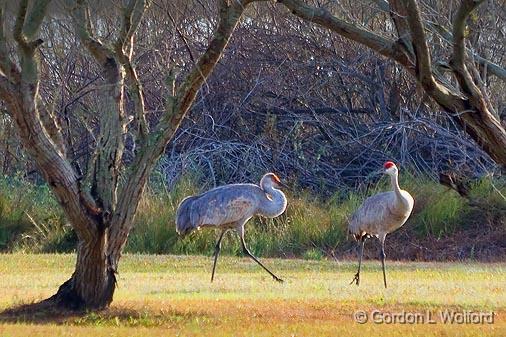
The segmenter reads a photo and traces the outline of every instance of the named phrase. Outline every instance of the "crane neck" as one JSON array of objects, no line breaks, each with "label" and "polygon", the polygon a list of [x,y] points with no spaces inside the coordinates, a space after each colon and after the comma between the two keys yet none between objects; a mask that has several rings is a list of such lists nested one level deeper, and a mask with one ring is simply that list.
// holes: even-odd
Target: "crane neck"
[{"label": "crane neck", "polygon": [[271,185],[267,185],[262,188],[266,195],[266,199],[261,206],[261,212],[263,216],[270,217],[274,217],[278,216],[284,212],[286,208],[287,204],[287,200],[285,194],[280,190],[275,188]]},{"label": "crane neck", "polygon": [[391,175],[391,182],[392,188],[395,193],[397,197],[402,199],[401,188],[400,190],[398,179],[398,173],[396,173]]}]

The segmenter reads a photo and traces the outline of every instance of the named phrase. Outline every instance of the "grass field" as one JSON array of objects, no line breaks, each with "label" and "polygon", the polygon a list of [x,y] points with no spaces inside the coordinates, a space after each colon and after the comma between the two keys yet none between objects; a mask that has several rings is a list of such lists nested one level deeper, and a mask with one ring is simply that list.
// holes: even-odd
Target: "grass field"
[{"label": "grass field", "polygon": [[[365,263],[360,287],[349,285],[356,268],[355,262],[262,259],[286,281],[280,285],[250,260],[236,257],[223,257],[219,262],[214,284],[209,283],[211,264],[211,257],[178,256],[127,255],[122,260],[115,299],[110,309],[97,313],[89,313],[83,316],[49,317],[34,317],[27,319],[4,319],[0,323],[0,336],[161,336],[188,335],[221,336],[225,335],[270,336],[335,336],[339,335],[432,336],[449,335],[468,336],[483,335],[506,336],[506,264],[387,262],[389,289],[383,289],[380,263],[371,260]],[[0,254],[0,310],[46,298],[56,291],[58,286],[73,272],[74,255],[42,255]],[[440,311],[448,313],[494,312],[494,322],[490,324],[453,324],[441,322]],[[370,320],[364,324],[357,323],[353,317],[357,311],[366,311]],[[419,324],[402,324],[402,318],[412,320],[416,316]],[[386,324],[394,318],[401,322],[394,324]],[[436,323],[428,324],[429,314]],[[385,322],[375,324],[372,320]]]}]

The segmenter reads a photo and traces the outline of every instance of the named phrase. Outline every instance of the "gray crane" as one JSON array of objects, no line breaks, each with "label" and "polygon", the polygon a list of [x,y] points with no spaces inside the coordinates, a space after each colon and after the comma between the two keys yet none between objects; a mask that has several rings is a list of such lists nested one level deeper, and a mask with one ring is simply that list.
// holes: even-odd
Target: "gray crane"
[{"label": "gray crane", "polygon": [[283,185],[278,177],[273,173],[267,173],[261,179],[259,185],[251,184],[231,184],[218,187],[196,196],[189,196],[180,203],[176,215],[176,230],[180,236],[184,236],[197,229],[204,227],[212,227],[222,230],[215,247],[213,268],[211,278],[213,282],[218,255],[221,248],[221,242],[226,232],[230,229],[236,229],[239,235],[244,254],[248,256],[256,262],[272,276],[277,282],[284,282],[261,263],[249,250],[246,246],[244,238],[245,231],[244,227],[248,220],[256,215],[272,218],[279,216],[285,211],[287,204],[286,195],[278,188]]},{"label": "gray crane", "polygon": [[350,218],[348,229],[360,245],[358,270],[354,278],[350,284],[355,283],[358,287],[360,280],[360,271],[363,254],[364,246],[366,239],[372,236],[376,236],[379,240],[381,244],[381,251],[380,256],[382,264],[384,283],[385,288],[387,288],[385,265],[385,260],[384,243],[387,234],[392,232],[401,227],[409,217],[412,211],[414,203],[413,197],[406,191],[400,189],[398,181],[398,168],[393,162],[387,161],[384,165],[384,173],[390,176],[391,179],[392,191],[380,193],[367,198],[354,214]]}]

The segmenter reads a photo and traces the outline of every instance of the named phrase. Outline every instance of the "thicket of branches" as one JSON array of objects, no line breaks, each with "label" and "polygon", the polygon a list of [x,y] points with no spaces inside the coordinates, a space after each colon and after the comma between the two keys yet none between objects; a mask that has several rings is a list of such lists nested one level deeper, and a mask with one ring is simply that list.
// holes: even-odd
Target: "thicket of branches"
[{"label": "thicket of branches", "polygon": [[[370,173],[378,168],[385,159],[393,159],[415,172],[437,177],[438,173],[451,171],[469,177],[495,172],[496,166],[449,116],[443,112],[397,64],[386,60],[364,47],[295,18],[281,8],[273,6],[251,13],[253,20],[247,20],[236,32],[229,50],[206,87],[168,152],[166,169],[171,179],[189,167],[204,171],[211,183],[250,180],[262,170],[275,170],[296,179],[303,186],[335,188],[367,181]],[[490,2],[474,15],[471,36],[474,53],[485,55],[496,64],[504,64],[504,46],[492,37],[505,18],[496,10],[500,4]],[[382,3],[373,1],[337,2],[333,8],[348,20],[388,35],[392,28],[386,24],[388,15],[381,7]],[[434,59],[444,59],[450,53],[444,46],[445,32],[442,27],[450,25],[456,2],[429,2],[423,3],[423,9],[435,30],[431,38]],[[481,68],[494,105],[504,122],[505,115],[503,83],[500,77],[488,74],[486,66]],[[196,41],[188,40],[190,48],[199,48]]]},{"label": "thicket of branches", "polygon": [[[281,5],[273,3],[255,3],[248,8],[223,57],[199,93],[195,103],[168,147],[160,165],[171,186],[187,171],[201,173],[203,188],[227,182],[254,181],[265,171],[276,171],[292,185],[311,188],[325,195],[345,186],[352,187],[377,178],[371,175],[386,159],[392,159],[416,173],[427,174],[435,178],[441,172],[454,172],[469,177],[500,173],[500,169],[449,115],[443,111],[399,65],[358,44],[294,16]],[[68,156],[79,172],[86,172],[96,144],[103,104],[98,93],[103,90],[102,71],[72,32],[73,24],[63,1],[53,3],[50,16],[42,25],[40,103],[56,117],[68,145]],[[154,126],[166,108],[166,91],[172,75],[178,84],[205,49],[216,25],[217,9],[213,1],[177,2],[157,0],[147,10],[135,36],[135,52],[132,59],[142,84],[148,125]],[[503,42],[505,17],[500,1],[488,1],[473,12],[467,32],[468,47],[494,111],[504,126],[506,115],[504,72],[505,55]],[[448,73],[445,61],[451,53],[450,28],[460,1],[426,1],[420,2],[436,72]],[[397,33],[389,21],[388,6],[381,0],[325,2],[318,5],[331,9],[333,14],[364,28],[394,37]],[[9,115],[3,112],[0,121],[0,169],[4,175],[21,174],[39,181],[37,168],[21,149]],[[121,11],[118,4],[100,2],[90,8],[97,33],[105,40],[118,32],[119,27],[113,14]],[[126,91],[126,105],[129,121],[123,161],[132,162],[136,150],[135,93]],[[15,13],[17,3],[8,1],[7,13]]]},{"label": "thicket of branches", "polygon": [[[278,4],[249,7],[248,15],[237,29],[223,58],[202,90],[177,135],[167,149],[162,166],[171,185],[188,169],[200,172],[208,185],[256,179],[262,171],[273,170],[290,179],[293,184],[306,187],[334,189],[363,182],[386,159],[392,159],[416,172],[434,176],[443,171],[454,171],[466,176],[479,176],[497,171],[497,166],[423,91],[395,62],[386,60],[364,47],[296,18]],[[65,131],[73,162],[83,171],[87,169],[99,125],[96,112],[102,108],[95,93],[101,89],[100,69],[81,47],[66,48],[77,43],[73,36],[65,33],[72,25],[56,13],[42,28],[42,39],[47,41],[41,50],[42,69],[41,102],[56,114]],[[216,7],[212,2],[178,3],[154,1],[140,26],[136,39],[136,53],[133,61],[143,85],[148,122],[154,123],[165,109],[166,69],[172,68],[177,81],[196,61],[205,48],[213,30]],[[491,1],[478,9],[472,17],[469,33],[472,51],[495,64],[504,64],[504,45],[496,36],[505,19],[499,2]],[[388,15],[381,1],[326,3],[347,20],[369,29],[392,36],[394,28],[387,24]],[[457,2],[424,1],[421,5],[431,31],[430,40],[434,60],[448,56],[446,27],[452,20]],[[2,116],[1,160],[0,167],[4,174],[21,171],[31,175],[37,172],[29,160],[24,160],[7,115]],[[504,82],[486,66],[481,66],[483,83],[503,124],[505,116]],[[129,162],[136,150],[134,137],[128,135],[124,160]],[[105,37],[114,33],[117,26],[105,16],[101,33]],[[443,62],[438,71],[445,72]],[[127,99],[132,108],[135,102]]]}]

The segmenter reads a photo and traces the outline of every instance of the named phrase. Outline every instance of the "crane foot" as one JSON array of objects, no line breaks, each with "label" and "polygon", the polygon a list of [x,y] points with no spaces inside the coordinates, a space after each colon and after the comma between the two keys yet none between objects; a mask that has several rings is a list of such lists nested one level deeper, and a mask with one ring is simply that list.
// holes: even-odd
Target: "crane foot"
[{"label": "crane foot", "polygon": [[280,283],[283,283],[284,281],[284,280],[274,276],[273,278],[275,278],[273,279]]},{"label": "crane foot", "polygon": [[354,277],[353,279],[350,283],[350,285],[354,283],[358,286],[359,284],[360,276],[361,275],[357,272]]}]

